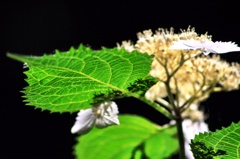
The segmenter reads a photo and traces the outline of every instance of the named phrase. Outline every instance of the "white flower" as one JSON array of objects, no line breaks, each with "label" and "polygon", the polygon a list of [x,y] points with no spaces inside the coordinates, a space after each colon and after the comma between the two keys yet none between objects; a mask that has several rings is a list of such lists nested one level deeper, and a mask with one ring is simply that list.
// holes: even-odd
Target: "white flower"
[{"label": "white flower", "polygon": [[214,42],[209,40],[203,41],[202,41],[191,39],[187,40],[179,40],[175,42],[173,42],[173,45],[169,47],[169,49],[186,50],[190,49],[197,50],[202,50],[205,55],[207,55],[210,53],[226,53],[231,52],[240,51],[240,47],[239,47],[233,42],[224,42],[218,41]]},{"label": "white flower", "polygon": [[194,121],[190,119],[185,119],[182,123],[183,130],[185,142],[185,154],[188,159],[194,159],[193,154],[192,154],[190,145],[189,145],[191,141],[195,136],[196,135],[200,133],[207,132],[209,131],[208,126],[203,120],[201,121]]},{"label": "white flower", "polygon": [[119,125],[119,122],[117,114],[119,113],[118,110],[118,108],[115,102],[111,101],[107,101],[100,104],[91,108],[84,110],[80,110],[76,119],[76,121],[71,130],[71,133],[75,133],[84,134],[88,132],[92,129],[94,125],[98,128],[102,128],[106,127],[110,125]]}]

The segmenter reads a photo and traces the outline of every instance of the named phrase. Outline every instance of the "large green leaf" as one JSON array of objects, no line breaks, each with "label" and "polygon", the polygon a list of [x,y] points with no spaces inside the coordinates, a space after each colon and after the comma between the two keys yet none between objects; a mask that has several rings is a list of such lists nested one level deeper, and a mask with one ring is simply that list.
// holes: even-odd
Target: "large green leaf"
[{"label": "large green leaf", "polygon": [[109,100],[126,96],[132,96],[137,97],[143,94],[154,82],[153,78],[149,77],[148,75],[152,61],[150,56],[136,52],[128,53],[123,49],[119,50],[115,48],[111,49],[103,48],[102,50],[96,51],[82,45],[77,49],[71,48],[69,51],[65,52],[56,51],[56,54],[46,55],[40,57],[19,55],[15,54],[8,54],[8,57],[28,64],[29,70],[25,71],[27,78],[26,80],[29,85],[23,91],[27,105],[31,105],[44,110],[49,110],[53,112],[72,112],[87,108],[94,104]]},{"label": "large green leaf", "polygon": [[239,159],[240,157],[240,121],[238,124],[232,123],[229,127],[218,130],[215,132],[211,132],[197,135],[194,139],[191,144],[190,143],[195,158],[198,159]]},{"label": "large green leaf", "polygon": [[178,144],[176,136],[176,126],[171,126],[161,127],[143,118],[138,116],[123,115],[119,117],[120,125],[116,126],[111,126],[103,129],[99,129],[95,128],[89,133],[85,135],[78,137],[78,142],[74,148],[74,152],[79,159],[129,159],[138,159],[142,158],[151,159],[163,159],[172,155],[177,152],[178,148]]}]

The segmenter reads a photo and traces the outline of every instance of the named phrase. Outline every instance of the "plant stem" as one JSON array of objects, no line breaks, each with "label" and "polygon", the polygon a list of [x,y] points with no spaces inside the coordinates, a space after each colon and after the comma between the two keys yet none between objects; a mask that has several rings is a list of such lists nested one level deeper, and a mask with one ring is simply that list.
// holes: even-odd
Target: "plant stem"
[{"label": "plant stem", "polygon": [[137,96],[135,95],[134,97],[146,103],[150,106],[152,107],[167,117],[167,118],[172,119],[173,119],[173,118],[172,114],[167,111],[163,106],[158,105],[158,104],[147,99],[143,97]]},{"label": "plant stem", "polygon": [[177,115],[176,121],[177,127],[179,146],[179,159],[185,159],[185,152],[184,137],[182,125],[182,122],[183,120],[181,116],[180,111]]}]

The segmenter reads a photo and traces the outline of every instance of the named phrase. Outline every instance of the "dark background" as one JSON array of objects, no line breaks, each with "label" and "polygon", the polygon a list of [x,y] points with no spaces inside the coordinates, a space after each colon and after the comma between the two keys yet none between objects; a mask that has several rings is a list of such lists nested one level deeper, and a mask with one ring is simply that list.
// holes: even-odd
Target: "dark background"
[{"label": "dark background", "polygon": [[[81,43],[88,45],[95,49],[101,48],[101,46],[110,47],[115,47],[117,42],[130,39],[136,41],[137,38],[136,33],[147,29],[167,28],[174,27],[176,32],[180,32],[180,29],[185,29],[190,25],[196,28],[197,33],[202,34],[206,32],[213,36],[213,41],[234,41],[240,45],[240,6],[234,1],[228,1],[224,2],[216,1],[207,2],[201,1],[130,1],[106,1],[102,2],[88,1],[75,1],[59,0],[58,2],[30,1],[18,0],[20,1],[0,1],[0,71],[1,75],[0,118],[1,123],[0,128],[1,136],[0,147],[0,159],[7,159],[19,158],[30,159],[65,159],[75,158],[71,155],[76,135],[71,135],[70,130],[75,120],[76,114],[70,114],[66,113],[62,114],[51,114],[47,111],[35,110],[34,107],[24,106],[21,96],[20,90],[26,86],[25,77],[22,72],[24,71],[22,63],[10,59],[6,57],[6,53],[9,52],[30,55],[41,55],[44,53],[53,53],[55,49],[62,51],[66,51],[72,46],[77,46]],[[213,94],[206,102],[202,103],[208,116],[207,121],[211,130],[219,129],[223,126],[228,126],[232,121],[239,122],[239,90],[227,93],[221,93]],[[120,113],[129,113],[140,114],[159,124],[164,124],[167,120],[151,108],[133,98],[117,100],[116,101],[119,106]],[[234,53],[224,54],[222,57],[227,60],[240,62],[240,55],[238,51]]]}]

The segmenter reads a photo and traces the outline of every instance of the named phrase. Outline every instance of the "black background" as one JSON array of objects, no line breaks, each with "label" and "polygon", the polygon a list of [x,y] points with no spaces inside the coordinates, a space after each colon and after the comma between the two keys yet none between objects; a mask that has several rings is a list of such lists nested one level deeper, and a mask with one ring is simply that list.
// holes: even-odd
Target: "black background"
[{"label": "black background", "polygon": [[[234,1],[227,1],[223,2],[217,1],[206,2],[202,1],[108,1],[101,2],[90,1],[75,1],[59,0],[58,2],[48,1],[20,1],[0,1],[0,73],[1,75],[0,118],[1,123],[0,128],[1,136],[0,147],[0,159],[7,159],[19,158],[30,159],[66,159],[74,158],[72,155],[72,146],[74,145],[76,135],[71,135],[70,130],[75,120],[75,114],[70,114],[66,113],[62,114],[51,114],[47,111],[35,110],[34,107],[24,106],[21,96],[20,90],[26,86],[25,77],[22,63],[10,59],[5,56],[7,52],[31,55],[41,55],[44,53],[53,53],[55,49],[62,51],[66,51],[72,46],[76,47],[81,43],[88,45],[95,49],[101,48],[101,46],[110,47],[115,47],[117,42],[130,39],[136,41],[137,38],[136,33],[147,29],[167,28],[174,27],[176,32],[180,32],[180,29],[185,29],[190,25],[196,28],[196,31],[200,34],[207,32],[212,35],[214,41],[234,41],[240,45],[240,6]],[[232,121],[239,122],[239,90],[227,93],[221,93],[213,94],[207,101],[202,103],[208,116],[207,121],[211,130],[219,129],[223,126],[228,126]],[[119,106],[120,113],[130,113],[142,115],[159,124],[164,124],[167,120],[155,111],[134,98],[115,100]],[[240,55],[238,51],[221,56],[226,60],[231,61],[240,62]]]}]

